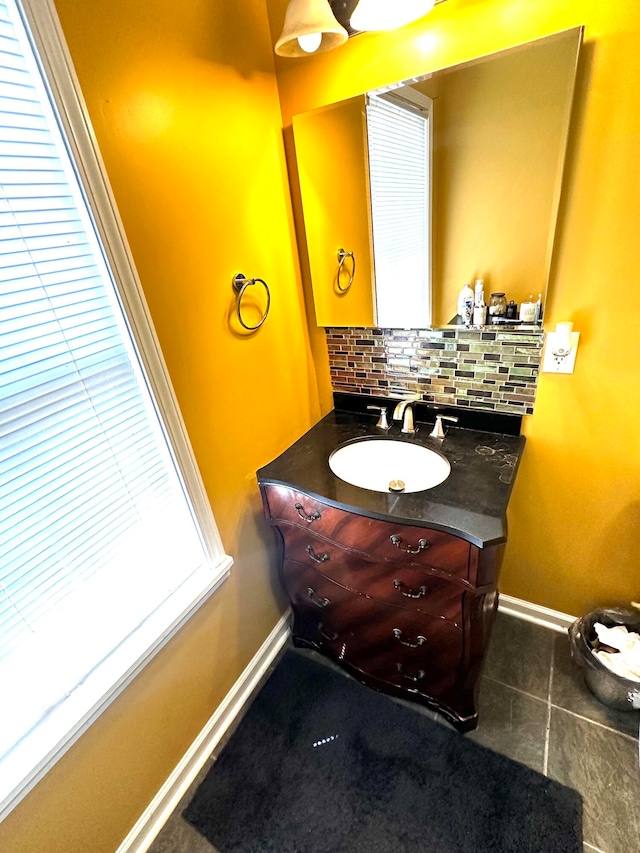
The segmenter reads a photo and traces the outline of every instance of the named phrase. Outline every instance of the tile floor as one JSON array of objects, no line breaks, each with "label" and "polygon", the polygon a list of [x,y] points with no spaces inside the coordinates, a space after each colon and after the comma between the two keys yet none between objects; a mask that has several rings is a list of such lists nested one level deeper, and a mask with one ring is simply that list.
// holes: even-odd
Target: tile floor
[{"label": "tile floor", "polygon": [[[494,629],[481,683],[479,707],[480,722],[477,729],[466,736],[531,767],[580,791],[584,799],[584,853],[637,853],[640,849],[640,775],[638,749],[639,712],[617,712],[600,703],[585,686],[581,671],[571,660],[566,635],[499,613]],[[216,853],[215,849],[181,818],[181,812],[210,766],[210,761],[149,849],[149,853]]]}]

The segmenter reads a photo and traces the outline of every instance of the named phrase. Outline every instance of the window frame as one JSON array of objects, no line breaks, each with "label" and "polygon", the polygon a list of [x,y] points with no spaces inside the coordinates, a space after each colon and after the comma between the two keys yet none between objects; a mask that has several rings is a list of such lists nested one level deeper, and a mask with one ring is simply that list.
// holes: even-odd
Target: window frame
[{"label": "window frame", "polygon": [[35,46],[37,63],[52,100],[91,215],[116,286],[139,358],[169,444],[173,453],[213,570],[200,576],[190,588],[191,602],[181,604],[176,618],[150,644],[84,716],[16,788],[0,807],[0,821],[12,810],[165,645],[229,575],[233,560],[225,552],[173,388],[115,201],[86,106],[54,5],[52,0],[14,0]]}]

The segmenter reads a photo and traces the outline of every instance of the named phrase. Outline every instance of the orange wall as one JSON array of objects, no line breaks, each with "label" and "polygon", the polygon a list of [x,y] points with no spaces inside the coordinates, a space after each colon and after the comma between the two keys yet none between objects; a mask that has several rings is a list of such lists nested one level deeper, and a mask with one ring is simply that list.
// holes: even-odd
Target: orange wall
[{"label": "orange wall", "polygon": [[[502,588],[506,593],[575,615],[602,603],[640,598],[640,564],[636,549],[640,536],[640,441],[636,410],[640,388],[637,337],[633,329],[636,309],[640,182],[638,143],[640,136],[640,74],[640,11],[637,4],[574,0],[448,0],[423,19],[395,32],[360,35],[335,51],[297,60],[276,58],[280,96],[285,127],[294,114],[388,84],[579,25],[586,24],[570,149],[545,321],[548,329],[561,320],[573,320],[582,337],[574,375],[541,375],[535,414],[526,420],[527,446],[510,507],[510,536],[506,552]],[[286,0],[267,0],[274,40],[281,29]],[[325,356],[318,348],[319,377],[326,371]]]},{"label": "orange wall", "polygon": [[[235,558],[232,576],[0,826],[0,849],[5,853],[113,853],[277,621],[284,605],[277,588],[273,536],[264,523],[254,473],[307,429],[320,415],[317,386],[306,329],[305,311],[295,257],[273,57],[264,0],[219,3],[203,0],[130,2],[126,0],[58,0],[57,7],[181,408],[227,552]],[[266,279],[272,290],[272,310],[266,323],[254,337],[242,338],[229,329],[228,315],[233,299],[230,280],[237,271]]]}]

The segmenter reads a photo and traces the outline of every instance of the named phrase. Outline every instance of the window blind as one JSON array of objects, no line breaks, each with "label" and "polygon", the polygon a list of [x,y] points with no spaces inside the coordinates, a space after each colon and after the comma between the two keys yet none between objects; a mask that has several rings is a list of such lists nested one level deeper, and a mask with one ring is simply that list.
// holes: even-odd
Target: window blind
[{"label": "window blind", "polygon": [[425,326],[430,324],[430,222],[430,145],[429,118],[416,110],[392,102],[383,97],[371,95],[367,97],[366,116],[369,166],[371,223],[376,289],[376,325],[387,327]]},{"label": "window blind", "polygon": [[41,764],[168,624],[162,608],[199,571],[212,566],[124,316],[122,306],[15,0],[0,3],[0,688],[0,804]]}]

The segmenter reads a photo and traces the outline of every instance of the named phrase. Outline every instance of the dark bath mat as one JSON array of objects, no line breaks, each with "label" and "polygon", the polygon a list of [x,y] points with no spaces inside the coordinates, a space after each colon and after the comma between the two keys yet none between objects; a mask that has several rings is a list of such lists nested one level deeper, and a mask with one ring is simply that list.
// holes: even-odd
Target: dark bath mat
[{"label": "dark bath mat", "polygon": [[582,853],[582,799],[577,792],[482,746],[294,651],[287,651],[184,812],[184,817],[222,853],[470,853]]}]

